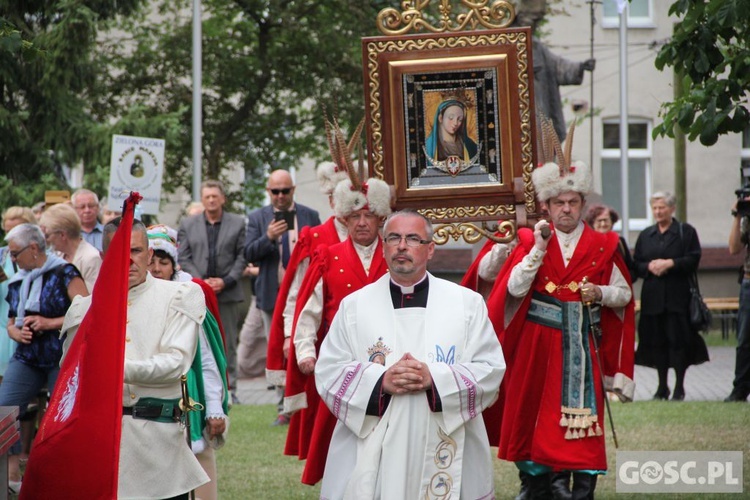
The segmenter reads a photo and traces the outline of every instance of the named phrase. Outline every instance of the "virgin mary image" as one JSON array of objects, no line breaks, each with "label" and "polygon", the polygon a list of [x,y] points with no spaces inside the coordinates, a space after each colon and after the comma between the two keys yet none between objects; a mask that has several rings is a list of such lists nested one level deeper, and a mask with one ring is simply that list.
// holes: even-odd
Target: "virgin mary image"
[{"label": "virgin mary image", "polygon": [[454,176],[471,167],[478,164],[478,155],[480,148],[467,134],[466,117],[466,105],[461,101],[454,99],[448,99],[441,102],[437,108],[432,124],[432,129],[426,140],[424,149],[427,159],[427,167],[436,168]]}]

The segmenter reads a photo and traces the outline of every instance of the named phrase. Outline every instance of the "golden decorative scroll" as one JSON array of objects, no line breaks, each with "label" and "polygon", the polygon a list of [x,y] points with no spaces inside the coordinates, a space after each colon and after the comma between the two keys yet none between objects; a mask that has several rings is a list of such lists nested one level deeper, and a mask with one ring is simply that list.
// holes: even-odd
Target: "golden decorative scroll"
[{"label": "golden decorative scroll", "polygon": [[[439,0],[437,17],[426,12],[432,0],[403,0],[401,4],[401,11],[394,8],[386,8],[380,11],[377,17],[377,26],[380,32],[386,35],[403,35],[413,31],[427,31],[435,33],[457,32],[467,30],[504,28],[510,26],[515,18],[515,9],[512,3],[504,0],[496,0],[492,2],[488,0],[460,0],[460,5],[454,6],[452,0]],[[458,7],[457,12],[453,13],[454,7]]]},{"label": "golden decorative scroll", "polygon": [[[435,226],[434,230],[433,241],[439,245],[446,244],[451,238],[455,241],[462,237],[468,244],[473,244],[481,241],[486,238],[498,243],[507,243],[516,237],[516,228],[513,220],[501,221],[497,227],[490,227],[486,222],[476,223],[469,222],[465,223],[442,224]],[[497,231],[505,235],[501,237],[496,235]]]}]

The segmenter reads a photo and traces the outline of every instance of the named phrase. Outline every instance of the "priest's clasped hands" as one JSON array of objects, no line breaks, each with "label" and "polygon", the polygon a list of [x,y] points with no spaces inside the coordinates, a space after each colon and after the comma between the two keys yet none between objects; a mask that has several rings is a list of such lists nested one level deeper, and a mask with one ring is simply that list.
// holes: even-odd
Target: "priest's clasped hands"
[{"label": "priest's clasped hands", "polygon": [[423,392],[429,389],[432,384],[431,374],[426,363],[421,362],[407,352],[402,357],[400,360],[386,370],[383,379],[383,391],[392,395],[398,395],[412,393]]}]

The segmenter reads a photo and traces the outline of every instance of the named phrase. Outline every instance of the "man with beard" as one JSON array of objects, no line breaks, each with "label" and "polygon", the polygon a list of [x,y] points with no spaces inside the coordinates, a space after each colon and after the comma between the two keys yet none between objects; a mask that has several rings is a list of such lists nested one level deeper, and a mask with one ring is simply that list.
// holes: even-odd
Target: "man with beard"
[{"label": "man with beard", "polygon": [[489,444],[481,412],[495,401],[505,367],[504,358],[481,296],[465,288],[427,273],[427,263],[434,254],[432,223],[417,212],[405,211],[391,215],[384,227],[385,257],[390,273],[374,283],[350,295],[343,300],[321,349],[315,369],[317,387],[322,399],[338,420],[331,442],[320,498],[461,498],[474,499],[494,497],[494,476]]},{"label": "man with beard", "polygon": [[313,374],[318,351],[342,299],[349,294],[378,279],[387,271],[379,229],[384,219],[390,212],[390,187],[379,179],[369,179],[363,184],[351,169],[350,178],[338,183],[333,194],[335,216],[345,221],[349,235],[346,241],[328,247],[320,246],[312,257],[308,271],[300,288],[295,316],[287,374],[285,410],[290,412],[308,408],[315,408],[305,468],[302,477],[302,483],[314,485],[322,478],[331,434],[335,425],[335,419],[325,405],[319,405]]}]

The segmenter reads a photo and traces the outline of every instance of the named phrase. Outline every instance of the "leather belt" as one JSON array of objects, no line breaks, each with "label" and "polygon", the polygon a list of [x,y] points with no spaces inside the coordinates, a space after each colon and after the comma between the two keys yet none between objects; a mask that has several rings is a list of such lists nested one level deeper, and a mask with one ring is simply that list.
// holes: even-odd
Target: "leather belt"
[{"label": "leather belt", "polygon": [[170,404],[159,404],[157,405],[138,405],[123,407],[123,415],[129,415],[136,419],[141,419],[154,420],[164,422],[178,422],[182,413],[178,405]]}]

